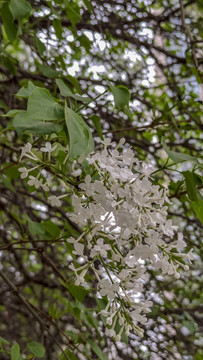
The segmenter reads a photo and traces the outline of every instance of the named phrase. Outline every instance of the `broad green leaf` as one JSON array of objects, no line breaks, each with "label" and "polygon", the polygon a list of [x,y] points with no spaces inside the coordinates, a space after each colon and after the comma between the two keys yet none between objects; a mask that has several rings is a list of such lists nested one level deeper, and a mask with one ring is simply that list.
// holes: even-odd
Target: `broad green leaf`
[{"label": "broad green leaf", "polygon": [[1,8],[0,10],[4,27],[5,31],[6,34],[8,38],[11,42],[15,40],[17,35],[17,28],[13,21],[13,18],[11,13],[9,9],[9,3],[5,2]]},{"label": "broad green leaf", "polygon": [[83,161],[88,154],[94,150],[94,141],[92,135],[88,126],[79,115],[72,110],[66,106],[65,107],[65,120],[69,135],[69,142],[70,160],[72,160],[77,157],[80,156],[80,160]]},{"label": "broad green leaf", "polygon": [[26,16],[31,12],[32,8],[29,2],[28,2],[24,0],[10,0],[10,2],[9,7],[12,14],[14,20],[18,20]]},{"label": "broad green leaf", "polygon": [[199,175],[201,174],[193,173],[195,178],[195,180],[197,185],[202,185],[203,183],[203,176]]},{"label": "broad green leaf", "polygon": [[53,238],[58,238],[60,236],[61,230],[56,224],[49,220],[48,220],[41,222],[41,224],[46,230]]},{"label": "broad green leaf", "polygon": [[46,49],[46,47],[42,41],[37,37],[39,36],[35,36],[34,41],[35,48],[37,49],[41,57],[43,54]]},{"label": "broad green leaf", "polygon": [[100,121],[100,117],[96,115],[92,115],[90,118],[94,124],[99,136],[101,139],[102,140],[104,140],[103,135],[101,130]]},{"label": "broad green leaf", "polygon": [[77,286],[73,284],[68,284],[68,289],[72,295],[75,299],[76,300],[81,301],[82,303],[85,298],[88,292],[89,291],[85,289],[85,288],[81,286]]},{"label": "broad green leaf", "polygon": [[20,347],[18,343],[15,343],[11,348],[11,360],[19,360],[20,354]]},{"label": "broad green leaf", "polygon": [[29,221],[28,224],[28,228],[30,233],[34,235],[44,236],[42,235],[44,235],[46,231],[42,224],[37,222]]},{"label": "broad green leaf", "polygon": [[9,341],[8,341],[2,337],[0,335],[0,345],[3,344],[4,344],[8,345],[9,343]]},{"label": "broad green leaf", "polygon": [[90,13],[92,13],[92,6],[90,0],[83,0],[83,1],[87,8]]},{"label": "broad green leaf", "polygon": [[47,89],[36,87],[32,92],[28,100],[27,111],[32,115],[32,119],[41,120],[59,120],[64,118],[64,111],[63,107],[58,104]]},{"label": "broad green leaf", "polygon": [[191,202],[192,207],[202,224],[203,222],[203,201],[201,193],[198,190],[196,184],[197,186],[197,177],[195,173],[187,171],[182,172],[182,173],[185,179],[187,192],[189,198]]},{"label": "broad green leaf", "polygon": [[59,88],[60,92],[61,95],[65,97],[71,97],[76,100],[79,101],[84,102],[88,102],[92,99],[86,96],[82,96],[72,93],[72,92],[66,84],[60,79],[56,79],[56,83]]},{"label": "broad green leaf", "polygon": [[117,85],[119,86],[111,86],[110,89],[112,93],[114,98],[115,108],[119,110],[125,107],[125,106],[129,106],[130,97],[130,93],[127,87],[126,87],[122,85]]},{"label": "broad green leaf", "polygon": [[57,37],[60,41],[62,39],[63,29],[61,25],[61,21],[58,19],[54,19],[52,23]]},{"label": "broad green leaf", "polygon": [[43,358],[45,354],[45,349],[43,345],[38,342],[34,341],[31,342],[27,344],[27,348],[31,351],[31,353],[40,358]]},{"label": "broad green leaf", "polygon": [[203,225],[203,200],[202,200],[198,198],[196,201],[191,201],[191,204],[198,218]]},{"label": "broad green leaf", "polygon": [[108,360],[108,358],[99,347],[95,342],[90,339],[87,340],[87,341],[90,345],[92,349],[98,357],[101,360]]},{"label": "broad green leaf", "polygon": [[76,3],[74,3],[70,4],[69,0],[65,0],[64,2],[65,4],[65,8],[67,16],[70,19],[72,26],[75,26],[79,21],[81,17],[80,13],[80,9]]},{"label": "broad green leaf", "polygon": [[87,52],[89,52],[91,48],[92,44],[92,41],[84,34],[83,34],[79,37],[78,38],[78,39],[80,43],[81,46],[84,47]]},{"label": "broad green leaf", "polygon": [[27,98],[30,98],[28,97],[32,94],[33,90],[37,87],[30,81],[28,81],[28,85],[27,86],[23,86],[17,93],[16,96]]},{"label": "broad green leaf", "polygon": [[77,79],[77,78],[74,77],[70,75],[67,75],[67,78],[71,83],[80,95],[81,94],[82,94],[79,83]]},{"label": "broad green leaf", "polygon": [[47,134],[57,133],[61,131],[62,131],[62,126],[58,124],[50,122],[45,121],[47,122],[31,119],[31,114],[27,114],[29,113],[25,111],[23,113],[17,114],[13,120],[13,125],[19,136],[23,136],[21,135],[26,131],[28,131],[34,134],[42,135]]},{"label": "broad green leaf", "polygon": [[18,114],[22,112],[24,112],[24,110],[14,109],[13,110],[9,110],[6,114],[0,115],[3,117],[13,117]]},{"label": "broad green leaf", "polygon": [[182,173],[185,179],[187,192],[188,196],[190,200],[195,201],[198,199],[198,194],[196,186],[195,177],[193,173],[194,172],[187,171],[183,171]]},{"label": "broad green leaf", "polygon": [[74,95],[67,85],[60,79],[56,79],[56,83],[60,91],[60,95],[61,95],[65,97],[72,97],[72,95]]},{"label": "broad green leaf", "polygon": [[187,328],[190,332],[192,334],[196,332],[197,330],[197,326],[194,322],[186,320],[185,319],[182,323],[183,326]]},{"label": "broad green leaf", "polygon": [[7,177],[1,174],[0,175],[0,179],[4,184],[7,188],[13,192],[16,192],[15,188],[13,186],[7,178]]},{"label": "broad green leaf", "polygon": [[46,65],[40,64],[38,65],[40,72],[41,70],[42,74],[48,78],[55,78],[63,74],[62,73],[61,71],[57,71],[53,69],[50,66]]},{"label": "broad green leaf", "polygon": [[[65,350],[65,353],[68,357],[68,359],[73,360],[78,360],[78,359],[67,347]],[[59,360],[67,360],[67,358],[62,352],[59,358]]]},{"label": "broad green leaf", "polygon": [[164,135],[161,139],[161,143],[164,149],[170,158],[172,160],[176,163],[177,163],[190,160],[190,161],[197,162],[197,160],[193,157],[189,155],[172,151],[173,150],[170,150],[166,144]]},{"label": "broad green leaf", "polygon": [[9,180],[14,180],[19,179],[20,175],[19,171],[18,170],[19,167],[21,167],[21,165],[17,166],[17,164],[10,162],[11,163],[7,163],[7,167],[8,166],[4,171],[5,176],[6,175]]}]

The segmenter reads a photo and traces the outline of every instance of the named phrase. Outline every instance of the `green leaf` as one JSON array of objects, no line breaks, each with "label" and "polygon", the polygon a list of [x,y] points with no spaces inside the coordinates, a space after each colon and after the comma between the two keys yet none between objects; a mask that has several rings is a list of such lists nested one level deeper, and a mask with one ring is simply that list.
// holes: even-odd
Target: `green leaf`
[{"label": "green leaf", "polygon": [[58,104],[47,89],[41,88],[36,87],[32,92],[28,100],[27,112],[28,111],[32,115],[32,119],[41,120],[57,120],[64,119],[64,111],[63,107]]},{"label": "green leaf", "polygon": [[18,114],[22,112],[24,112],[24,110],[14,109],[13,110],[9,110],[6,114],[0,115],[3,117],[13,117]]},{"label": "green leaf", "polygon": [[170,150],[166,144],[164,135],[161,139],[161,143],[164,149],[170,158],[172,160],[176,163],[177,163],[190,160],[196,163],[198,161],[195,158],[189,155],[172,151],[173,150]]},{"label": "green leaf", "polygon": [[4,27],[6,34],[8,38],[11,42],[15,40],[17,35],[17,30],[18,30],[15,24],[14,24],[12,15],[9,9],[9,4],[5,2],[1,8],[0,10]]},{"label": "green leaf", "polygon": [[28,221],[28,227],[29,231],[31,234],[36,235],[42,236],[44,235],[46,230],[45,229],[41,223],[30,221]]},{"label": "green leaf", "polygon": [[39,36],[35,36],[34,41],[34,45],[35,47],[38,51],[40,55],[41,57],[46,49],[46,46],[44,44],[38,37]]},{"label": "green leaf", "polygon": [[90,13],[92,13],[92,6],[90,0],[83,0],[83,1],[87,8]]},{"label": "green leaf", "polygon": [[24,17],[30,13],[32,9],[31,4],[24,0],[10,0],[10,2],[9,7],[12,14],[14,20],[18,20]]},{"label": "green leaf", "polygon": [[191,201],[191,203],[192,207],[196,214],[196,215],[202,224],[203,224],[203,200],[202,200],[198,198],[196,201]]},{"label": "green leaf", "polygon": [[196,186],[195,176],[194,176],[193,172],[187,171],[183,171],[182,173],[185,179],[187,192],[188,196],[190,200],[195,201],[198,199],[198,194]]},{"label": "green leaf", "polygon": [[125,106],[129,106],[130,97],[130,93],[127,87],[126,87],[122,85],[117,85],[119,86],[111,86],[110,89],[112,93],[114,98],[115,108],[119,110],[125,107]]},{"label": "green leaf", "polygon": [[8,107],[3,100],[0,100],[0,108],[6,110],[8,109]]},{"label": "green leaf", "polygon": [[45,229],[40,223],[33,221],[29,221],[28,224],[28,228],[30,233],[34,235],[36,235],[43,236],[45,233]]},{"label": "green leaf", "polygon": [[194,359],[195,360],[203,360],[203,352],[201,353],[199,353],[195,354]]},{"label": "green leaf", "polygon": [[58,19],[54,19],[52,23],[55,31],[56,35],[60,41],[62,38],[63,30],[61,25],[61,21]]},{"label": "green leaf", "polygon": [[28,81],[28,85],[27,86],[23,86],[17,93],[16,96],[17,96],[25,98],[29,98],[29,97],[32,93],[35,88],[38,88],[30,81]]},{"label": "green leaf", "polygon": [[49,315],[54,319],[60,319],[62,314],[62,312],[57,308],[56,304],[51,305],[53,304],[51,304],[49,307]]},{"label": "green leaf", "polygon": [[1,174],[0,175],[0,179],[6,187],[10,190],[15,193],[16,191],[12,184],[10,182],[7,178],[7,177]]},{"label": "green leaf", "polygon": [[182,173],[185,179],[186,184],[186,188],[188,196],[191,202],[192,207],[202,224],[203,222],[203,201],[201,193],[198,190],[196,186],[198,179],[196,174],[192,172],[186,171],[182,172]]},{"label": "green leaf", "polygon": [[46,230],[53,238],[58,238],[60,236],[61,230],[58,226],[51,221],[50,220],[46,220],[46,221],[41,222],[41,224]]},{"label": "green leaf", "polygon": [[60,79],[56,79],[56,83],[59,88],[61,96],[67,97],[71,97],[76,100],[79,101],[84,102],[88,102],[92,99],[86,96],[82,96],[72,93],[72,92],[66,84]]},{"label": "green leaf", "polygon": [[80,95],[81,94],[82,94],[78,80],[74,77],[70,75],[67,75],[67,78],[71,83]]},{"label": "green leaf", "polygon": [[11,348],[11,360],[21,360],[19,359],[20,355],[20,347],[18,343],[15,343]]},{"label": "green leaf", "polygon": [[73,284],[68,284],[68,289],[72,295],[75,299],[76,300],[81,301],[82,303],[85,298],[88,292],[89,291],[85,289],[85,288],[81,286],[77,286]]},{"label": "green leaf", "polygon": [[192,334],[196,332],[197,330],[197,326],[194,322],[186,320],[185,319],[182,323],[183,326],[187,328],[190,332]]},{"label": "green leaf", "polygon": [[77,157],[80,156],[80,161],[82,162],[88,154],[94,150],[94,141],[92,135],[88,126],[79,115],[72,110],[66,106],[65,107],[65,120],[69,135],[69,142],[70,160],[72,160]]},{"label": "green leaf", "polygon": [[10,215],[10,217],[12,217],[16,222],[19,226],[23,234],[24,230],[22,226],[22,222],[17,213],[16,212],[8,211]]},{"label": "green leaf", "polygon": [[91,48],[92,44],[92,41],[84,34],[82,34],[82,35],[78,37],[78,39],[82,48],[83,46],[87,52],[89,52]]},{"label": "green leaf", "polygon": [[[78,360],[78,358],[67,348],[66,347],[65,352],[70,360]],[[66,358],[65,356],[62,352],[59,358],[59,360],[67,360],[67,356]]]},{"label": "green leaf", "polygon": [[9,341],[8,341],[2,337],[0,335],[0,345],[3,344],[4,344],[8,345],[9,343]]},{"label": "green leaf", "polygon": [[80,13],[80,9],[77,4],[73,3],[70,4],[69,0],[65,0],[64,2],[65,4],[65,8],[67,16],[70,20],[73,27],[74,26],[79,22],[81,17]]},{"label": "green leaf", "polygon": [[46,65],[40,64],[38,65],[39,69],[45,77],[50,78],[55,78],[63,74],[62,73],[61,71],[57,71],[53,69],[50,66]]},{"label": "green leaf", "polygon": [[101,360],[108,360],[108,358],[102,351],[97,344],[90,339],[87,340],[87,341],[90,345],[92,349],[98,357]]},{"label": "green leaf", "polygon": [[31,342],[27,344],[27,348],[31,351],[31,353],[40,358],[43,358],[45,354],[45,349],[43,345],[38,342],[34,341]]},{"label": "green leaf", "polygon": [[34,134],[40,135],[56,133],[62,131],[62,126],[58,124],[50,122],[45,121],[47,122],[36,120],[35,120],[29,117],[32,116],[25,111],[23,113],[17,114],[13,120],[13,125],[19,136],[23,136],[21,135],[26,131],[28,131]]},{"label": "green leaf", "polygon": [[104,140],[103,135],[101,129],[100,121],[100,117],[96,115],[92,115],[90,118],[94,124],[95,127],[101,140]]}]

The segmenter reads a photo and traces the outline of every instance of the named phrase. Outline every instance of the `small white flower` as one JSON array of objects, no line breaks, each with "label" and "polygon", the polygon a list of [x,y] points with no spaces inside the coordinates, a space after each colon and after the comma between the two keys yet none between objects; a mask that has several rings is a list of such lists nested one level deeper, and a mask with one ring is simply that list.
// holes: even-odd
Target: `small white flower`
[{"label": "small white flower", "polygon": [[107,295],[112,301],[115,297],[116,293],[119,289],[119,285],[117,284],[111,284],[109,280],[105,279],[106,280],[101,280],[99,283],[100,288],[100,292],[101,296],[105,296]]},{"label": "small white flower", "polygon": [[23,157],[28,153],[31,151],[32,147],[32,145],[28,142],[25,146],[21,148],[21,153],[20,160],[21,162],[22,157]]},{"label": "small white flower", "polygon": [[21,172],[20,178],[21,177],[23,179],[27,177],[28,176],[28,172],[27,168],[23,167],[21,168],[19,168],[18,171]]},{"label": "small white flower", "polygon": [[41,147],[40,150],[43,152],[51,153],[52,152],[57,148],[57,145],[54,145],[52,148],[52,144],[50,142],[46,142],[45,145],[45,147]]},{"label": "small white flower", "polygon": [[93,248],[91,251],[90,256],[93,257],[97,255],[98,254],[100,254],[104,257],[108,256],[107,255],[107,250],[110,250],[111,248],[111,246],[107,244],[104,244],[104,240],[101,238],[100,237],[97,241],[97,243]]},{"label": "small white flower", "polygon": [[47,182],[41,185],[41,187],[42,187],[44,191],[48,191],[49,189],[48,184],[47,186]]},{"label": "small white flower", "polygon": [[28,142],[25,146],[21,148],[21,151],[20,162],[22,158],[25,157],[29,158],[33,160],[38,160],[38,159],[31,150],[32,149],[32,145]]},{"label": "small white flower", "polygon": [[102,144],[103,143],[105,147],[109,146],[115,143],[112,143],[110,138],[105,138],[102,142],[102,140],[100,140]]},{"label": "small white flower", "polygon": [[85,281],[84,276],[85,278],[86,272],[87,274],[88,267],[84,269],[79,276],[76,272],[76,276],[75,285],[78,286],[84,283]]},{"label": "small white flower", "polygon": [[61,206],[61,202],[60,199],[65,197],[68,195],[66,194],[62,195],[61,195],[57,197],[58,196],[53,195],[48,197],[48,199],[51,203],[51,206]]},{"label": "small white flower", "polygon": [[85,190],[87,196],[91,196],[92,195],[91,184],[91,176],[89,175],[88,174],[85,178],[85,182],[80,184],[79,183],[79,188],[80,188],[84,190]]},{"label": "small white flower", "polygon": [[50,200],[51,206],[59,206],[57,207],[61,206],[61,201],[58,199],[60,198],[54,195],[50,196],[48,198],[49,202]]},{"label": "small white flower", "polygon": [[35,187],[37,190],[41,185],[42,187],[42,179],[39,180],[35,177],[31,175],[29,177],[30,180],[28,181],[28,185],[32,186],[36,186]]},{"label": "small white flower", "polygon": [[74,245],[74,249],[75,249],[73,252],[73,254],[81,256],[84,256],[84,245],[82,243],[76,242],[72,245]]}]

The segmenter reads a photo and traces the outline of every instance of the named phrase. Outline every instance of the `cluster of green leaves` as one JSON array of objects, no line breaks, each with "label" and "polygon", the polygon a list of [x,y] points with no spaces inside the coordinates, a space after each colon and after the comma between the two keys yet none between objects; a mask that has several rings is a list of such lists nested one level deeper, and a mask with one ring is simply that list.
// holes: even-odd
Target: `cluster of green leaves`
[{"label": "cluster of green leaves", "polygon": [[45,349],[43,345],[38,342],[34,341],[29,342],[24,350],[21,353],[20,347],[18,343],[14,343],[9,350],[9,342],[5,339],[1,337],[0,338],[0,353],[3,354],[9,354],[11,360],[23,360],[23,359],[22,355],[27,353],[26,358],[32,360],[30,359],[39,358],[44,358],[45,354]]}]

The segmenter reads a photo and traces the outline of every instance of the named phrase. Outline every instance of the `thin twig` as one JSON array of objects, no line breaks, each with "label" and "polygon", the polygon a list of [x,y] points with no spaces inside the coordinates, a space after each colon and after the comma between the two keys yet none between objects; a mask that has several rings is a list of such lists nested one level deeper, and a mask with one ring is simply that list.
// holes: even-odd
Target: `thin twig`
[{"label": "thin twig", "polygon": [[17,288],[12,282],[4,273],[1,269],[0,271],[0,275],[14,293],[21,301],[29,311],[32,315],[38,322],[40,324],[42,329],[46,330],[49,335],[54,339],[54,341],[63,353],[66,358],[66,359],[70,360],[69,358],[58,342],[52,334],[47,327],[47,326],[34,310],[31,306],[30,304],[25,297],[21,294]]}]

